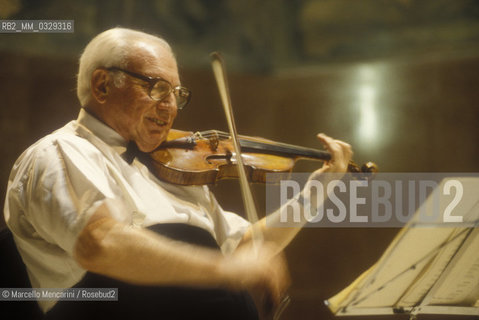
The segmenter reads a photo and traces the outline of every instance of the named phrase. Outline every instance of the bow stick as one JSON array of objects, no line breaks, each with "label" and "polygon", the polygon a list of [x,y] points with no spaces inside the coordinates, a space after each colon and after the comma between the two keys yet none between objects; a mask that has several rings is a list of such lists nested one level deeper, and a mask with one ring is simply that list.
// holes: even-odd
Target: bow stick
[{"label": "bow stick", "polygon": [[[241,154],[240,146],[233,115],[232,105],[228,88],[224,63],[221,55],[217,52],[213,52],[211,55],[213,72],[216,80],[229,129],[232,140],[236,158],[243,201],[248,219],[252,225],[252,237],[254,252],[257,258],[259,253],[259,248],[262,244],[264,240],[263,235],[256,222],[259,220],[249,183],[247,177]],[[272,316],[273,320],[278,320],[285,308],[289,305],[290,301],[289,295],[285,295],[276,310],[274,311]]]},{"label": "bow stick", "polygon": [[234,120],[232,106],[227,83],[225,67],[221,55],[217,52],[213,52],[211,55],[213,72],[216,80],[225,114],[233,144],[239,175],[242,197],[248,219],[252,225],[252,235],[254,251],[257,257],[259,248],[263,242],[263,236],[256,222],[259,220],[252,194],[246,174],[241,153],[238,136]]}]

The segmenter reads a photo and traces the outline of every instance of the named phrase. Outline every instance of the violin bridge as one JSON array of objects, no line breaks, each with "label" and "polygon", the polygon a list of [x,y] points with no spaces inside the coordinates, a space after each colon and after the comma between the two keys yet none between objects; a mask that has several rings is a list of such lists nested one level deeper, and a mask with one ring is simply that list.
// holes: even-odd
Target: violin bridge
[{"label": "violin bridge", "polygon": [[213,133],[208,139],[210,147],[210,148],[212,151],[216,151],[218,147],[219,143],[219,136],[217,131],[213,131]]}]

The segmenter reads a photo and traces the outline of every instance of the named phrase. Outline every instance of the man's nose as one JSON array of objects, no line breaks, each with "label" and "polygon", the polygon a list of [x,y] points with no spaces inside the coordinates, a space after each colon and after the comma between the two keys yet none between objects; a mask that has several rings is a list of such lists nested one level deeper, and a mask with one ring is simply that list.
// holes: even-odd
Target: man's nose
[{"label": "man's nose", "polygon": [[168,96],[161,100],[160,103],[167,105],[170,107],[172,107],[177,108],[177,104],[175,94],[174,96],[174,92],[171,92]]},{"label": "man's nose", "polygon": [[172,91],[169,95],[160,101],[159,102],[159,106],[166,107],[173,113],[176,113],[178,108],[177,105],[176,98],[173,92]]}]

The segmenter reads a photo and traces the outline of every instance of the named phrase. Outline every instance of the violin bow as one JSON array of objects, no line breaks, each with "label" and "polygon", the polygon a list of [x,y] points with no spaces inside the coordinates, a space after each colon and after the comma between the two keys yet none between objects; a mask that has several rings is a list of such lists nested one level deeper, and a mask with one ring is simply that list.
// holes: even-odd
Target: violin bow
[{"label": "violin bow", "polygon": [[[264,238],[262,232],[259,228],[258,223],[258,216],[255,204],[243,162],[238,136],[234,119],[232,105],[227,82],[226,71],[222,57],[218,52],[213,52],[211,55],[213,72],[216,80],[229,129],[232,138],[234,150],[235,152],[243,201],[248,219],[252,225],[252,237],[254,252],[257,258],[259,254],[259,247],[263,244]],[[273,320],[278,320],[281,316],[282,313],[289,304],[291,299],[290,299],[289,295],[285,295],[280,303],[273,312],[272,317]]]},{"label": "violin bow", "polygon": [[225,114],[230,134],[232,138],[234,150],[235,152],[243,202],[248,219],[252,225],[252,236],[254,251],[257,257],[259,248],[262,244],[264,239],[261,230],[256,222],[259,220],[251,190],[246,174],[246,171],[243,162],[238,136],[234,119],[232,105],[227,82],[225,66],[221,55],[217,52],[213,52],[211,55],[213,72],[215,77]]}]

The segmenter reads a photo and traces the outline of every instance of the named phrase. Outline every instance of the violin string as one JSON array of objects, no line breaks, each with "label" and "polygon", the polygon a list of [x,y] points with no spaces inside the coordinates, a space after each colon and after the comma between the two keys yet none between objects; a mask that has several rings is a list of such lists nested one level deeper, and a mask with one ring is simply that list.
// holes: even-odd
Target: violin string
[{"label": "violin string", "polygon": [[[246,139],[241,137],[241,135],[239,135],[240,141],[243,140],[247,141],[252,142],[258,145],[263,145],[274,146],[289,149],[292,154],[296,151],[300,151],[304,152],[309,153],[316,151],[316,149],[303,147],[284,143],[278,142],[262,142]],[[225,140],[232,138],[228,133],[222,131],[214,130],[207,130],[199,133],[201,138],[208,139],[212,137]]]},{"label": "violin string", "polygon": [[221,131],[211,130],[206,130],[208,131],[203,131],[199,133],[200,138],[205,138],[216,137],[224,139],[229,139],[230,137],[230,135],[226,133]]}]

